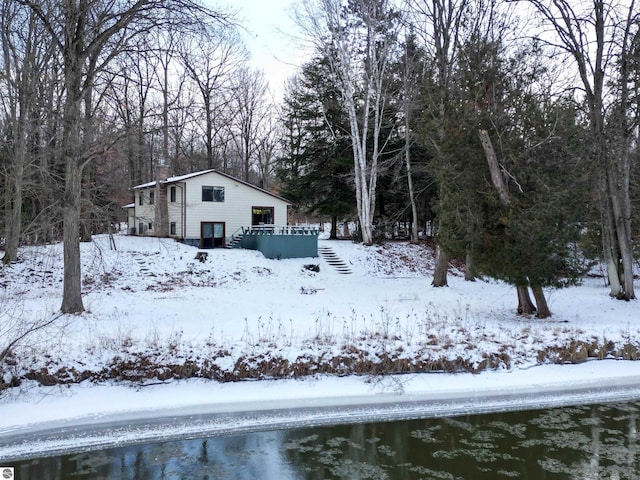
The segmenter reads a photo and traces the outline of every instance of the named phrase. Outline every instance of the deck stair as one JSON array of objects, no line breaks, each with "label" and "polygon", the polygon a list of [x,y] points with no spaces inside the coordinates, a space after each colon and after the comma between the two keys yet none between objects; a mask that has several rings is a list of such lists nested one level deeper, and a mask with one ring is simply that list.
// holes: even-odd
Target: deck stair
[{"label": "deck stair", "polygon": [[239,234],[233,235],[230,239],[227,244],[227,248],[240,248],[243,236],[242,232]]},{"label": "deck stair", "polygon": [[319,246],[318,251],[319,255],[339,273],[342,274],[351,274],[353,273],[349,266],[345,262],[339,258],[331,248],[326,246]]}]

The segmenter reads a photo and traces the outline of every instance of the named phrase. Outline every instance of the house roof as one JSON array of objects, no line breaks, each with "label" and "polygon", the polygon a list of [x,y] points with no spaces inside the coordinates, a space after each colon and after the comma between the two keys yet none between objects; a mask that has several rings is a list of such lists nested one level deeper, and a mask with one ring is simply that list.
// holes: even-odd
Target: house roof
[{"label": "house roof", "polygon": [[124,205],[120,208],[126,209],[130,208],[134,208],[135,207],[135,203],[131,203]]},{"label": "house roof", "polygon": [[[293,203],[284,198],[266,190],[258,187],[228,174],[219,171],[215,169],[208,169],[183,175],[170,177],[165,180],[161,180],[160,183],[164,184],[168,184],[182,182],[191,178],[203,175],[210,173],[214,173],[232,180],[251,188],[276,198],[289,204]],[[141,189],[155,187],[158,181],[147,182],[133,187],[133,189]]]}]

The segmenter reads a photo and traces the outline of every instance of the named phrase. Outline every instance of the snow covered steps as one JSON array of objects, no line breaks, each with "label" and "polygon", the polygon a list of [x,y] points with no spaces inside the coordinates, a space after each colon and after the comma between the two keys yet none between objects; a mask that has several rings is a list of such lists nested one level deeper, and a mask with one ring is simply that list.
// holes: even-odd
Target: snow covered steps
[{"label": "snow covered steps", "polygon": [[323,246],[319,246],[318,249],[319,255],[328,263],[335,268],[338,273],[343,274],[352,274],[352,272],[348,265],[336,255],[330,247]]}]

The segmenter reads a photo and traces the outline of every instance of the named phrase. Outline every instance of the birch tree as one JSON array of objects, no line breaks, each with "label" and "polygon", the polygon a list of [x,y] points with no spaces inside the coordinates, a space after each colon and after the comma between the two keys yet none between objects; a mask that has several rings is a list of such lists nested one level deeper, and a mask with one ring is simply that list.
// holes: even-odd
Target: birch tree
[{"label": "birch tree", "polygon": [[324,53],[329,60],[334,80],[340,92],[343,106],[348,115],[354,162],[354,177],[357,208],[363,243],[368,246],[373,243],[374,220],[379,159],[388,139],[382,136],[383,115],[388,99],[387,71],[393,58],[397,44],[398,17],[387,0],[352,0],[346,3],[340,0],[306,0],[299,22],[312,38],[317,50]]},{"label": "birch tree", "polygon": [[290,79],[284,98],[282,113],[281,155],[278,161],[278,177],[281,183],[282,195],[293,201],[298,211],[331,217],[330,238],[337,238],[338,221],[352,216],[355,202],[352,175],[353,158],[346,114],[341,107],[340,95],[331,79],[331,71],[325,58],[317,58],[303,66],[298,76]]},{"label": "birch tree", "polygon": [[[626,120],[619,126],[623,131],[626,144],[623,148],[609,149],[606,128],[608,111],[616,100],[623,110],[629,99],[623,87],[617,96],[606,90],[609,85],[629,83],[628,72],[625,68],[633,47],[633,38],[638,36],[639,15],[635,0],[622,3],[605,0],[594,0],[577,4],[569,0],[554,0],[550,2],[539,0],[527,0],[544,19],[544,25],[552,27],[555,35],[552,39],[541,33],[551,46],[566,54],[567,61],[573,62],[579,78],[592,134],[592,156],[598,170],[601,206],[603,250],[606,264],[611,296],[626,300],[635,298],[633,282],[633,247],[631,225],[631,204],[629,191],[630,177],[630,126]],[[629,113],[621,112],[622,117]]]}]

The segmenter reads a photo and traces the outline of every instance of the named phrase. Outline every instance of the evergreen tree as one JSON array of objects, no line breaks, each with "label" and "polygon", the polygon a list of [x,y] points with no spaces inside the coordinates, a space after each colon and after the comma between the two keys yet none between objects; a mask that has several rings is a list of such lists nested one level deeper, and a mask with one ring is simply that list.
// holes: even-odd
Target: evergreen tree
[{"label": "evergreen tree", "polygon": [[[578,252],[577,243],[587,220],[588,202],[588,175],[584,166],[581,144],[585,140],[584,130],[576,121],[576,112],[568,102],[539,103],[539,99],[530,98],[528,102],[528,120],[523,123],[523,129],[528,135],[516,137],[513,132],[507,141],[503,142],[501,158],[508,158],[504,165],[512,177],[509,183],[509,205],[499,204],[489,196],[483,206],[484,220],[479,241],[475,243],[474,253],[478,271],[502,279],[521,288],[531,287],[536,298],[538,316],[543,317],[551,315],[541,291],[542,287],[562,287],[577,283],[585,272],[585,262]],[[522,313],[528,313],[526,305],[521,305]]]},{"label": "evergreen tree", "polygon": [[[582,263],[575,253],[575,243],[578,239],[586,210],[586,176],[581,171],[581,142],[584,131],[578,123],[576,113],[567,103],[545,94],[538,81],[545,73],[543,65],[535,61],[539,53],[535,44],[508,56],[501,42],[472,36],[461,49],[455,86],[450,92],[450,112],[445,123],[447,134],[434,165],[439,185],[437,210],[439,221],[438,242],[452,255],[471,254],[478,272],[508,281],[518,287],[520,311],[531,314],[533,310],[526,288],[532,287],[538,306],[538,316],[544,317],[550,314],[541,287],[562,286],[577,281],[583,272]],[[478,139],[481,130],[496,140],[498,165],[492,171],[487,162],[489,155]]]},{"label": "evergreen tree", "polygon": [[279,159],[277,171],[278,178],[282,183],[282,195],[292,200],[304,212],[330,216],[332,220],[331,238],[335,238],[337,221],[353,214],[355,205],[355,198],[352,176],[353,165],[351,143],[348,131],[348,119],[339,101],[339,93],[331,82],[330,69],[326,58],[317,58],[304,66],[299,77],[295,78],[289,86],[289,90],[286,96],[282,120],[287,133],[284,148],[284,155]]}]

